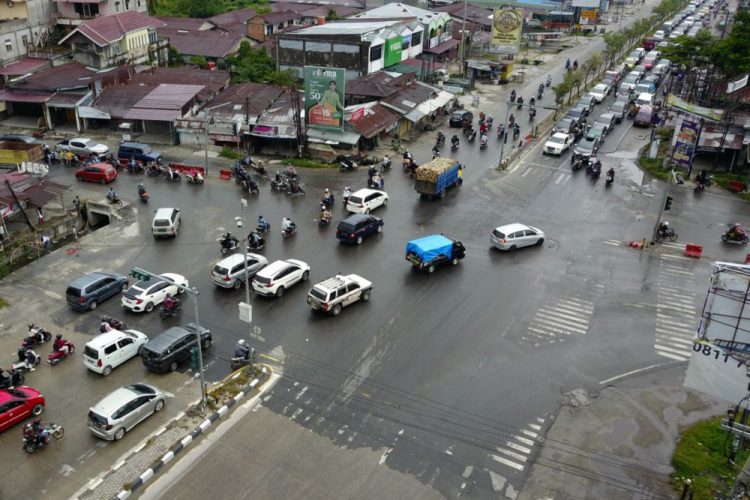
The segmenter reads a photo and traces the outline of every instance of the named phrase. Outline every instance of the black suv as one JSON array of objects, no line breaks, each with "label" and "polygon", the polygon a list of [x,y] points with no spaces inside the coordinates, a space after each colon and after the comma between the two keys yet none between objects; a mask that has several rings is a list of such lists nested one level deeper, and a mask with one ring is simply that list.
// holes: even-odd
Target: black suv
[{"label": "black suv", "polygon": [[128,287],[128,278],[118,273],[94,272],[82,277],[72,282],[66,290],[66,301],[72,308],[78,310],[95,309],[100,302],[112,296],[121,291],[125,291]]},{"label": "black suv", "polygon": [[456,127],[461,128],[468,124],[471,124],[473,120],[473,113],[469,111],[461,110],[457,110],[452,113],[449,122],[449,126],[456,128]]},{"label": "black suv", "polygon": [[384,222],[382,218],[368,214],[354,214],[339,222],[336,232],[336,237],[343,243],[352,243],[361,244],[364,238],[373,234],[381,232]]},{"label": "black suv", "polygon": [[141,143],[129,142],[124,142],[119,145],[117,156],[120,160],[128,160],[132,157],[137,161],[141,163],[156,162],[162,159],[161,153],[153,150],[149,145]]},{"label": "black suv", "polygon": [[181,362],[190,358],[192,348],[197,346],[196,340],[198,328],[200,328],[201,346],[204,349],[210,348],[212,341],[212,336],[209,330],[203,327],[198,327],[194,322],[186,325],[171,327],[159,335],[151,339],[139,349],[139,353],[145,366],[150,370],[159,373],[163,373],[176,370]]}]

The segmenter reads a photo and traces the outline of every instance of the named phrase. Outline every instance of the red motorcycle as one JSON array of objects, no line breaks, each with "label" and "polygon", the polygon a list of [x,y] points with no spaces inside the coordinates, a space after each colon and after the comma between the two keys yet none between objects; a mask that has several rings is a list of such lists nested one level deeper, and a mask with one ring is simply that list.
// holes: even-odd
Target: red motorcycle
[{"label": "red motorcycle", "polygon": [[61,346],[56,345],[58,344],[54,344],[53,350],[48,356],[48,362],[53,366],[63,360],[67,357],[75,352],[75,347],[73,343],[67,340],[64,340]]}]

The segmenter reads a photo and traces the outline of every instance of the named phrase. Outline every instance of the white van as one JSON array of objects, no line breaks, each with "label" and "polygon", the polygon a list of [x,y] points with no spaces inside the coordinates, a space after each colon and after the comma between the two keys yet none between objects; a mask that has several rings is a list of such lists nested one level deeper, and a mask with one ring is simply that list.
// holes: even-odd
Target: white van
[{"label": "white van", "polygon": [[179,209],[175,208],[159,208],[155,213],[152,223],[152,232],[155,239],[161,236],[169,236],[176,237],[181,221],[181,213]]},{"label": "white van", "polygon": [[149,340],[147,336],[141,332],[134,330],[119,331],[114,329],[95,337],[85,345],[83,353],[84,364],[88,369],[108,377],[113,369],[138,354],[139,348]]},{"label": "white van", "polygon": [[639,106],[653,106],[654,98],[654,94],[647,93],[643,92],[645,93],[640,93],[636,101],[636,105]]},{"label": "white van", "polygon": [[675,25],[675,23],[671,21],[668,21],[664,23],[663,22],[662,29],[667,37],[671,32]]}]

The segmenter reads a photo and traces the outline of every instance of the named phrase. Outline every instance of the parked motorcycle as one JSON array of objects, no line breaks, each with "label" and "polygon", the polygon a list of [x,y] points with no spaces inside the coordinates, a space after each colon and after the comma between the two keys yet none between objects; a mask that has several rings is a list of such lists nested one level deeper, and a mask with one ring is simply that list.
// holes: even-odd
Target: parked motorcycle
[{"label": "parked motorcycle", "polygon": [[75,352],[75,346],[71,341],[65,340],[63,345],[67,346],[67,352],[62,349],[56,349],[53,345],[53,350],[48,356],[47,362],[54,366]]},{"label": "parked motorcycle", "polygon": [[340,171],[357,171],[359,167],[359,166],[356,162],[349,158],[344,158],[340,163]]},{"label": "parked motorcycle", "polygon": [[30,347],[36,345],[40,345],[45,342],[50,340],[52,338],[52,334],[48,331],[41,327],[36,326],[34,323],[28,323],[28,335],[22,342],[23,347]]},{"label": "parked motorcycle", "polygon": [[175,182],[180,182],[181,180],[181,175],[170,167],[168,167],[166,171],[166,176],[167,180]]},{"label": "parked motorcycle", "polygon": [[157,165],[151,165],[146,169],[146,174],[149,176],[155,177],[157,176],[164,175],[165,172],[163,168]]},{"label": "parked motorcycle", "polygon": [[190,170],[185,172],[185,176],[187,183],[191,184],[202,185],[204,182],[204,178],[198,170],[194,169],[195,170]]},{"label": "parked motorcycle", "polygon": [[248,177],[243,179],[240,184],[244,192],[248,192],[252,194],[259,194],[259,188],[256,182],[252,178]]},{"label": "parked motorcycle", "polygon": [[23,428],[23,450],[30,454],[46,447],[50,444],[50,435],[56,440],[62,439],[64,433],[64,427],[53,423],[40,423],[38,428],[35,429],[34,423],[28,421]]},{"label": "parked motorcycle", "polygon": [[6,389],[16,387],[24,384],[25,380],[23,373],[15,368],[10,370],[0,370],[0,389]]}]

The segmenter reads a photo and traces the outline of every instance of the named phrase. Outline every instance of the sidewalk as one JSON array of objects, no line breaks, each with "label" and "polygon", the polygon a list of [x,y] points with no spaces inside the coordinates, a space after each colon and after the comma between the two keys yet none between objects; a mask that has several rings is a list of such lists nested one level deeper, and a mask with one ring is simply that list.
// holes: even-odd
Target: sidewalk
[{"label": "sidewalk", "polygon": [[566,394],[567,401],[545,437],[544,444],[524,486],[518,500],[537,500],[543,498],[587,498],[594,499],[675,498],[678,494],[670,487],[671,459],[681,429],[695,422],[725,412],[726,406],[683,387],[682,382],[685,364],[669,362],[662,369],[629,379],[622,379],[595,395],[579,390]]}]

